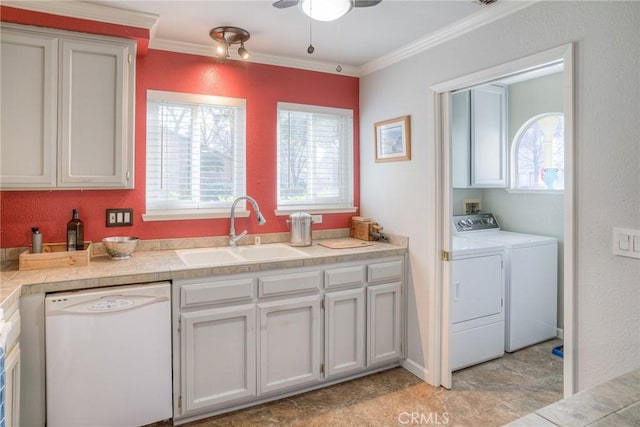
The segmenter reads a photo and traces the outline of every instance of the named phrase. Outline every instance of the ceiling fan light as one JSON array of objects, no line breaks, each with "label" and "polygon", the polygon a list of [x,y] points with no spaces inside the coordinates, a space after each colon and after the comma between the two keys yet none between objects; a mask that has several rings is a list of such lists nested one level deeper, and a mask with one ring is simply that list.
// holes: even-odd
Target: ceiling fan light
[{"label": "ceiling fan light", "polygon": [[300,0],[298,4],[303,13],[315,20],[322,21],[333,21],[343,16],[351,10],[353,6],[353,0]]}]

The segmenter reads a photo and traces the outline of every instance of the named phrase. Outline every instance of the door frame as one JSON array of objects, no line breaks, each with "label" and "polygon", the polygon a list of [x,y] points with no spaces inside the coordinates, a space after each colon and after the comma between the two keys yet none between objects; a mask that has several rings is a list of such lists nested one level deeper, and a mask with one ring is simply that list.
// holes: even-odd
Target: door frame
[{"label": "door frame", "polygon": [[564,202],[564,290],[564,342],[563,375],[564,397],[572,396],[577,390],[577,372],[578,368],[577,337],[578,328],[576,312],[577,304],[576,233],[578,222],[574,215],[576,211],[577,179],[576,169],[575,84],[574,45],[571,43],[431,86],[428,91],[428,101],[433,113],[429,119],[435,143],[436,206],[440,206],[435,212],[436,235],[434,252],[437,256],[434,267],[435,274],[434,297],[428,304],[435,321],[431,358],[434,362],[434,385],[451,386],[451,372],[449,366],[449,308],[448,304],[450,276],[450,263],[441,260],[442,251],[451,252],[451,220],[452,210],[450,118],[451,91],[470,87],[556,62],[563,62],[563,106],[565,118],[565,179]]}]

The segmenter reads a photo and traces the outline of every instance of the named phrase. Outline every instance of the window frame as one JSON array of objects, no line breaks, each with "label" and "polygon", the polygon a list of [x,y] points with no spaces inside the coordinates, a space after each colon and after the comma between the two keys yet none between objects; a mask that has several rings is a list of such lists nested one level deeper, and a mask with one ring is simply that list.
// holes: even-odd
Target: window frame
[{"label": "window frame", "polygon": [[[276,200],[277,206],[275,215],[286,215],[303,210],[310,213],[353,213],[358,210],[354,203],[355,197],[355,165],[354,142],[355,138],[354,123],[354,111],[351,109],[285,102],[278,102],[276,110],[277,129],[276,148]],[[281,134],[280,117],[281,111],[288,111],[315,114],[321,114],[336,115],[346,117],[350,128],[347,133],[348,141],[341,145],[341,152],[347,155],[344,160],[345,172],[347,176],[345,180],[346,184],[341,190],[346,196],[336,203],[311,203],[307,201],[299,203],[292,202],[284,203],[280,200],[280,154]]]},{"label": "window frame", "polygon": [[[522,124],[514,136],[511,144],[510,155],[510,161],[509,166],[510,174],[509,187],[505,189],[507,192],[515,194],[519,193],[526,194],[564,194],[564,189],[532,188],[524,188],[518,187],[518,175],[519,171],[518,164],[519,149],[522,137],[527,130],[536,122],[546,117],[553,116],[561,116],[564,118],[564,112],[551,111],[553,112],[549,112],[541,113],[531,117]],[[563,151],[564,149],[564,142],[563,144]]]},{"label": "window frame", "polygon": [[[147,171],[145,175],[145,201],[146,213],[142,215],[144,221],[185,220],[193,219],[226,218],[230,217],[230,212],[233,201],[218,203],[203,203],[199,206],[196,206],[202,202],[193,200],[182,202],[169,203],[164,208],[161,202],[150,201],[148,196],[149,186],[149,170],[148,161],[150,128],[148,124],[149,105],[151,101],[169,102],[187,104],[194,104],[194,108],[200,105],[210,106],[237,107],[234,139],[233,192],[233,199],[246,193],[246,99],[178,92],[154,90],[147,90],[147,114],[145,118],[147,122],[147,133],[146,138],[147,146],[145,164]],[[249,215],[243,202],[236,207],[236,215],[240,217]],[[199,157],[199,155],[192,144],[191,149],[191,156]],[[193,173],[190,179],[194,179]]]}]

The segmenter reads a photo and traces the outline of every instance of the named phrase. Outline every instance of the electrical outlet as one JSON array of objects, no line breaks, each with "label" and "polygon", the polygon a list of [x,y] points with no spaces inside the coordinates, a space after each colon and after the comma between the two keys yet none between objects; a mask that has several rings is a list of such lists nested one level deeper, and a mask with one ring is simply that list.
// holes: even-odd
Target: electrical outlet
[{"label": "electrical outlet", "polygon": [[479,213],[481,209],[481,200],[479,199],[464,199],[463,202],[463,212],[465,215],[476,214],[474,213]]},{"label": "electrical outlet", "polygon": [[312,220],[313,224],[321,224],[323,221],[323,216],[321,215],[312,215]]},{"label": "electrical outlet", "polygon": [[127,208],[129,209],[106,209],[106,227],[133,226],[133,209]]}]

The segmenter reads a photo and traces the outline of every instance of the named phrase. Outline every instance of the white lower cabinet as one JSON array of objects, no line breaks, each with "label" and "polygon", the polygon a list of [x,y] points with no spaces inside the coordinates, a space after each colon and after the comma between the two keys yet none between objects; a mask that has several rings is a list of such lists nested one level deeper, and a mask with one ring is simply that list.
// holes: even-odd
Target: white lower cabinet
[{"label": "white lower cabinet", "polygon": [[402,330],[401,303],[401,282],[396,282],[367,287],[367,311],[368,315],[367,324],[368,328],[367,333],[368,348],[367,353],[367,366],[377,365],[398,359],[402,356],[401,337]]},{"label": "white lower cabinet", "polygon": [[187,413],[256,395],[256,356],[255,345],[256,339],[255,326],[256,304],[247,304],[239,306],[202,310],[181,314],[181,364],[181,388],[183,412]]},{"label": "white lower cabinet", "polygon": [[20,350],[19,343],[16,343],[12,350],[8,354],[5,360],[5,425],[7,427],[16,427],[20,426],[20,377],[21,373],[20,354]]},{"label": "white lower cabinet", "polygon": [[314,383],[320,381],[320,327],[321,323],[320,304],[321,298],[318,294],[310,297],[303,297],[258,304],[260,332],[259,337],[259,389],[261,394],[269,393],[294,387]]},{"label": "white lower cabinet", "polygon": [[21,401],[20,396],[21,390],[20,386],[21,380],[21,353],[19,340],[21,332],[21,319],[20,312],[18,308],[19,303],[17,301],[5,311],[6,319],[0,318],[0,322],[7,323],[6,329],[8,332],[6,333],[4,386],[4,412],[0,418],[4,418],[4,422],[0,422],[3,427],[19,427],[21,424],[20,419]]},{"label": "white lower cabinet", "polygon": [[324,385],[394,366],[402,359],[403,316],[402,289],[404,281],[405,257],[398,256],[311,267],[296,268],[174,281],[173,293],[174,327],[174,421],[184,422],[275,399],[296,392],[303,392]]},{"label": "white lower cabinet", "polygon": [[325,294],[325,373],[327,378],[357,372],[365,368],[365,288],[347,290],[333,292]]}]

